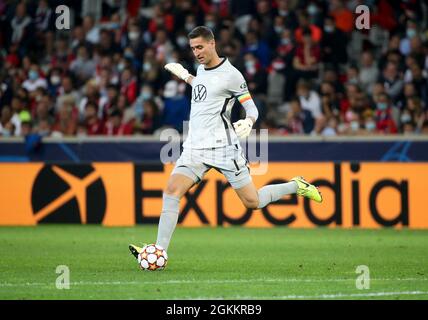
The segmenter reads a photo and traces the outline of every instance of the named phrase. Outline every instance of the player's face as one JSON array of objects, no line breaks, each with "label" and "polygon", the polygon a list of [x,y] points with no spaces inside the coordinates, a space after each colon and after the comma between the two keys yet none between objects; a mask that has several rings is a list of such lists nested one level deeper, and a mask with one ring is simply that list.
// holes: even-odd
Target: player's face
[{"label": "player's face", "polygon": [[200,64],[205,64],[203,65],[209,64],[213,56],[213,55],[215,48],[215,41],[213,40],[207,40],[201,37],[196,37],[198,38],[190,39],[189,41],[190,47],[194,55]]}]

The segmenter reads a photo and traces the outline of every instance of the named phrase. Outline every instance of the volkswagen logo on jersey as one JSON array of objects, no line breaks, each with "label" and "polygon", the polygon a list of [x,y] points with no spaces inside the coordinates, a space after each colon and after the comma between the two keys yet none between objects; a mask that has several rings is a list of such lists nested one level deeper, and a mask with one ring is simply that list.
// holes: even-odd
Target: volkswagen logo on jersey
[{"label": "volkswagen logo on jersey", "polygon": [[205,100],[207,96],[207,91],[205,86],[201,84],[198,84],[193,90],[193,98],[194,102],[201,102]]}]

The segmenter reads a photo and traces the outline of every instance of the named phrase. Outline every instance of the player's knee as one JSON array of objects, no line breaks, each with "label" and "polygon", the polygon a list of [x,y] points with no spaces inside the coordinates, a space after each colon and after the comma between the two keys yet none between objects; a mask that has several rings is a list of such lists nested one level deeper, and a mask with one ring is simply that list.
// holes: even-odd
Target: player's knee
[{"label": "player's knee", "polygon": [[178,183],[174,181],[168,181],[167,185],[164,191],[165,194],[177,197],[178,197],[182,196],[180,194],[181,191]]},{"label": "player's knee", "polygon": [[164,191],[165,194],[176,197],[181,198],[182,196],[182,192],[177,184],[171,183],[169,183]]},{"label": "player's knee", "polygon": [[259,201],[257,197],[249,197],[251,198],[247,198],[243,199],[243,203],[246,208],[249,209],[257,209],[258,207]]},{"label": "player's knee", "polygon": [[181,182],[176,180],[173,180],[168,182],[166,187],[164,191],[165,194],[176,197],[180,199],[187,192],[188,188],[182,183]]}]

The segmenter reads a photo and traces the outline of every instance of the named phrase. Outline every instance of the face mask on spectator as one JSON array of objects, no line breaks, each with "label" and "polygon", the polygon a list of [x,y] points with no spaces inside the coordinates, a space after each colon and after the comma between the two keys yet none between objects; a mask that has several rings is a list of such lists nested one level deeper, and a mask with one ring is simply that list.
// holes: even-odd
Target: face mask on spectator
[{"label": "face mask on spectator", "polygon": [[403,123],[407,123],[411,122],[411,116],[407,113],[403,114],[402,113],[400,120],[401,118],[401,122]]},{"label": "face mask on spectator", "polygon": [[143,64],[143,71],[147,72],[148,71],[151,69],[151,64],[147,62]]},{"label": "face mask on spectator", "polygon": [[350,78],[348,81],[348,83],[353,84],[358,84],[358,79],[356,78]]},{"label": "face mask on spectator", "polygon": [[117,66],[118,71],[121,72],[123,71],[125,67],[124,63],[119,63]]},{"label": "face mask on spectator", "polygon": [[253,74],[254,74],[256,70],[255,66],[255,62],[253,61],[246,61],[245,64],[246,69],[248,73]]},{"label": "face mask on spectator", "polygon": [[352,131],[356,131],[358,130],[360,126],[358,121],[352,121],[351,120],[350,125]]},{"label": "face mask on spectator", "polygon": [[187,38],[185,37],[181,36],[177,38],[177,42],[178,46],[181,46],[179,47],[184,48],[187,44]]},{"label": "face mask on spectator", "polygon": [[406,34],[408,38],[412,38],[416,36],[416,30],[414,29],[407,29],[406,32]]},{"label": "face mask on spectator", "polygon": [[275,32],[279,34],[282,33],[283,29],[284,31],[283,27],[279,26],[275,26],[274,28]]},{"label": "face mask on spectator", "polygon": [[193,23],[186,23],[185,26],[186,31],[190,32],[192,30],[195,28],[195,24]]},{"label": "face mask on spectator", "polygon": [[125,58],[131,59],[134,58],[134,54],[132,52],[128,51],[127,50],[124,54]]},{"label": "face mask on spectator", "polygon": [[312,4],[310,4],[307,9],[307,10],[310,16],[311,15],[315,15],[318,11],[318,9],[316,5]]},{"label": "face mask on spectator", "polygon": [[282,38],[281,40],[281,44],[284,45],[288,45],[290,43],[290,39],[286,38]]},{"label": "face mask on spectator", "polygon": [[128,33],[128,36],[131,41],[137,40],[139,37],[139,32],[133,31],[132,31]]},{"label": "face mask on spectator", "polygon": [[387,103],[383,102],[379,102],[378,104],[377,102],[377,108],[380,110],[386,110],[388,106]]},{"label": "face mask on spectator", "polygon": [[39,75],[38,76],[38,72],[33,70],[32,70],[30,71],[29,72],[29,79],[33,81],[37,80]]},{"label": "face mask on spectator", "polygon": [[110,28],[115,30],[120,28],[120,24],[116,22],[114,24],[113,22],[110,26]]},{"label": "face mask on spectator", "polygon": [[149,91],[143,91],[142,93],[142,97],[144,100],[148,100],[152,98],[152,93]]},{"label": "face mask on spectator", "polygon": [[209,29],[214,29],[216,25],[215,22],[211,21],[209,21],[205,23],[206,27],[211,28]]},{"label": "face mask on spectator", "polygon": [[279,71],[277,70],[281,70],[285,67],[285,63],[281,60],[276,60],[278,61],[273,61],[272,64],[273,69]]},{"label": "face mask on spectator", "polygon": [[376,125],[374,121],[369,121],[365,123],[365,127],[367,131],[373,131],[376,127]]},{"label": "face mask on spectator", "polygon": [[50,78],[50,81],[52,85],[57,85],[59,84],[61,80],[60,76],[56,75],[52,75]]},{"label": "face mask on spectator", "polygon": [[334,31],[334,27],[329,25],[327,25],[324,27],[324,31],[327,33],[330,33]]}]

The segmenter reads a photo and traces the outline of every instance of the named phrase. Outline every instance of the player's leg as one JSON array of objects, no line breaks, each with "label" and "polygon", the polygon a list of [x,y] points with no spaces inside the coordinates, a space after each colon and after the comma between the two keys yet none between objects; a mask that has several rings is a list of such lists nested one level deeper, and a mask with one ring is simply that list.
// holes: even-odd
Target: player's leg
[{"label": "player's leg", "polygon": [[285,183],[268,185],[261,188],[257,190],[252,181],[241,188],[235,189],[235,190],[245,207],[253,209],[261,208],[265,207],[268,203],[274,202],[280,199],[285,195],[297,193],[298,187],[297,183],[293,181]]},{"label": "player's leg", "polygon": [[158,231],[156,243],[161,246],[166,250],[167,250],[173,233],[177,224],[179,212],[179,203],[184,194],[195,184],[195,179],[183,174],[175,173],[170,176],[167,186],[163,194],[163,204],[158,227]]},{"label": "player's leg", "polygon": [[232,150],[233,152],[226,153],[226,157],[218,163],[223,166],[222,173],[225,175],[232,187],[234,189],[245,206],[253,209],[265,207],[269,203],[274,202],[289,194],[296,194],[309,198],[318,202],[322,202],[322,198],[321,194],[317,188],[303,179],[302,177],[294,177],[290,182],[268,185],[265,186],[257,190],[252,181],[246,159],[244,157],[239,147],[235,149],[230,148],[226,151]]},{"label": "player's leg", "polygon": [[322,196],[319,190],[314,186],[306,181],[301,177],[294,177],[291,182],[277,184],[267,185],[257,190],[252,181],[246,185],[235,190],[245,207],[253,209],[266,207],[265,206],[280,199],[285,195],[297,193],[299,195],[304,196],[318,202],[322,202]]},{"label": "player's leg", "polygon": [[276,201],[286,195],[296,193],[319,202],[323,201],[321,195],[316,187],[310,184],[300,177],[293,178],[291,182],[268,185],[257,190],[254,185],[251,178],[247,162],[239,146],[224,148],[225,155],[216,162],[220,166],[221,170],[243,203],[245,207],[253,209],[265,207],[269,203]]},{"label": "player's leg", "polygon": [[[163,200],[162,209],[159,222],[156,244],[160,245],[166,250],[168,249],[171,238],[177,224],[179,212],[179,201],[188,190],[196,183],[201,181],[208,168],[201,162],[197,152],[194,152],[189,149],[185,149],[176,163],[163,194]],[[130,244],[129,248],[133,255],[137,257],[142,248]]]},{"label": "player's leg", "polygon": [[[195,183],[195,178],[192,178],[187,175],[173,172],[169,178],[165,189],[163,193],[163,198],[162,209],[159,221],[157,238],[156,243],[161,246],[166,250],[167,250],[173,233],[177,224],[179,212],[179,202],[182,197]],[[136,259],[138,255],[142,250],[142,248],[134,244],[130,244],[129,249]]]}]

